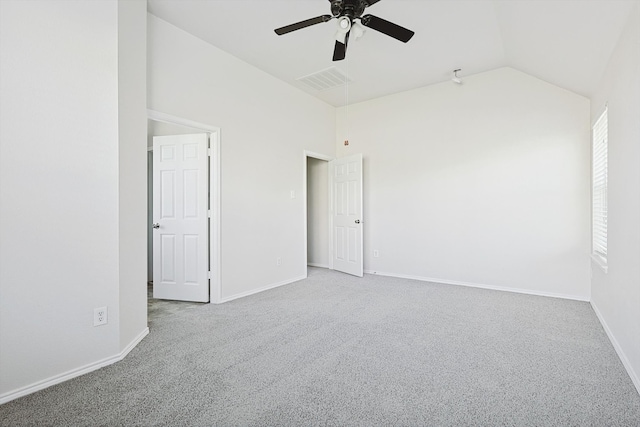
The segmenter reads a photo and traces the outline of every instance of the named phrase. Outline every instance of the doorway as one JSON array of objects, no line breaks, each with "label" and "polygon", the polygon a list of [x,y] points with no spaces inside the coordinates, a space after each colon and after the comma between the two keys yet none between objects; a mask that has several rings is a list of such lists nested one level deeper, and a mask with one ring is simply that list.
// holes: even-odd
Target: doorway
[{"label": "doorway", "polygon": [[312,267],[329,268],[329,214],[328,161],[307,156],[307,196],[306,200],[307,208],[307,265]]},{"label": "doorway", "polygon": [[329,170],[329,163],[333,158],[322,154],[304,151],[304,159],[305,223],[305,245],[307,266],[330,269],[330,229],[329,225],[330,207]]},{"label": "doorway", "polygon": [[[209,199],[207,208],[210,219],[207,235],[209,243],[207,256],[209,276],[208,282],[209,294],[208,302],[219,303],[220,301],[220,225],[220,190],[219,186],[220,178],[220,159],[219,128],[151,110],[148,110],[148,219],[148,256],[147,267],[149,283],[153,283],[154,278],[153,267],[153,169],[153,138],[171,135],[208,134],[209,140],[209,147],[208,174],[206,181],[208,187]],[[194,303],[175,302],[163,300],[161,305],[157,299],[155,306],[161,307],[163,311],[174,312],[182,306],[187,308]],[[149,310],[151,315],[151,306]]]},{"label": "doorway", "polygon": [[358,276],[363,278],[363,231],[362,226],[363,158],[361,153],[337,159],[315,153],[304,151],[305,227],[305,245],[307,266],[326,268]]}]

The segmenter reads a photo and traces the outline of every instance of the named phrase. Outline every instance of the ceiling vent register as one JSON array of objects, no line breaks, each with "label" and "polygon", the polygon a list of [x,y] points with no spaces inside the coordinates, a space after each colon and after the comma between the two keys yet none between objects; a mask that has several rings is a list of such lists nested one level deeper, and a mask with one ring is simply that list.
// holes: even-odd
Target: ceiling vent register
[{"label": "ceiling vent register", "polygon": [[352,82],[352,80],[346,76],[343,72],[334,66],[321,71],[304,76],[297,79],[298,81],[315,90],[322,91],[338,87],[343,86],[347,83]]}]

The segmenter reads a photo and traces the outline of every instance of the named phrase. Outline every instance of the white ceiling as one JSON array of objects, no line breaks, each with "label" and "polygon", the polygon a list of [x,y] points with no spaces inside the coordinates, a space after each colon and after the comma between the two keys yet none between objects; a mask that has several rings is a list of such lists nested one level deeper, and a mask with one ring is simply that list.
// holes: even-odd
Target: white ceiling
[{"label": "white ceiling", "polygon": [[[346,61],[332,62],[336,25],[335,20],[279,36],[274,33],[273,29],[331,12],[328,0],[148,0],[149,12],[258,68],[336,107],[449,80],[454,69],[461,68],[459,76],[463,77],[501,67],[509,66],[584,96],[592,97],[633,7],[638,0],[383,0],[365,11],[415,31],[415,36],[405,44],[369,28],[362,39],[350,42]],[[320,91],[307,88],[295,79],[335,65],[353,80],[346,91],[344,87]]]}]

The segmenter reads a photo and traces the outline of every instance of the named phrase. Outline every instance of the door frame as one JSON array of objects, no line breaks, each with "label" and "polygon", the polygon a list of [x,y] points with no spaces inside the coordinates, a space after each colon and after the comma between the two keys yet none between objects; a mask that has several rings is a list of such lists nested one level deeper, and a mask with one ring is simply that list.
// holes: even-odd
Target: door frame
[{"label": "door frame", "polygon": [[153,110],[147,108],[147,119],[155,121],[178,125],[192,128],[195,130],[203,131],[209,134],[211,155],[209,157],[209,209],[211,213],[209,224],[209,270],[211,273],[209,280],[210,303],[222,303],[221,292],[221,271],[220,230],[221,226],[220,179],[221,173],[220,164],[220,128]]},{"label": "door frame", "polygon": [[[307,277],[308,255],[308,211],[307,207],[308,203],[308,197],[307,190],[308,182],[307,159],[312,158],[323,161],[330,162],[336,158],[319,153],[304,150],[303,153],[303,189],[304,211],[303,215],[304,221],[304,255],[305,277]],[[331,201],[330,174],[328,169],[327,177],[328,181],[327,186],[328,209],[326,213],[328,220],[328,261],[329,269],[333,269],[333,261],[331,256],[332,250],[332,237],[331,228],[332,220],[330,212],[331,212]]]}]

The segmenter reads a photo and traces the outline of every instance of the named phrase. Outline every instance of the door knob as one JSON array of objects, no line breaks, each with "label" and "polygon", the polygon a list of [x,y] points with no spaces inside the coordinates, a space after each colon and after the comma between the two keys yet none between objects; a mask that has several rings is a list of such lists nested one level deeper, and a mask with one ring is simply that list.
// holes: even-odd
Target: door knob
[{"label": "door knob", "polygon": [[360,220],[358,219],[356,220],[355,221],[356,224],[360,224]]},{"label": "door knob", "polygon": [[152,228],[157,229],[161,228],[160,227],[160,224],[158,223],[154,223],[153,225],[152,223]]}]

